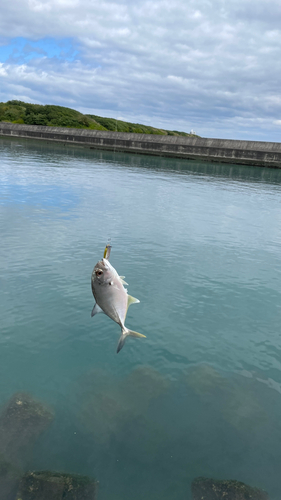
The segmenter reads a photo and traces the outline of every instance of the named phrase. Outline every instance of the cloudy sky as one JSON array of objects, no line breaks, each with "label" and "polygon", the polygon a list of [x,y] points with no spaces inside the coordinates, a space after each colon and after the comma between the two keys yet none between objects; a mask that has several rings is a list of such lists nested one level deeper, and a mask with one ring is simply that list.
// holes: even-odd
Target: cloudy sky
[{"label": "cloudy sky", "polygon": [[276,141],[281,141],[281,0],[52,0],[9,0],[1,5],[0,28],[0,101],[19,99],[29,102],[67,106],[84,112],[142,123],[173,130],[194,131],[204,137],[211,137]]}]

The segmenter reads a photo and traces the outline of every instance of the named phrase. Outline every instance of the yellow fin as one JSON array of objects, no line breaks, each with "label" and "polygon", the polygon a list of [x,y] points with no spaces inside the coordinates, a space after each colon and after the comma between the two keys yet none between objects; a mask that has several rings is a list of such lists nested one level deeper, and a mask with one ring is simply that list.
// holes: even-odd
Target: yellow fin
[{"label": "yellow fin", "polygon": [[129,329],[127,335],[138,338],[146,338],[146,336],[142,334],[141,334],[138,332],[130,330]]},{"label": "yellow fin", "polygon": [[127,310],[128,308],[131,304],[137,303],[141,302],[136,298],[132,297],[133,296],[128,295],[127,304]]},{"label": "yellow fin", "polygon": [[[130,330],[124,327],[122,330],[122,333],[118,343],[117,349],[117,353],[121,350],[124,345],[125,341],[127,336],[131,336],[137,338],[146,338],[146,336],[137,332]],[[138,299],[133,299],[136,300]]]},{"label": "yellow fin", "polygon": [[125,320],[127,313],[128,309],[131,304],[137,303],[141,302],[139,300],[133,297],[128,294],[127,299],[127,307],[126,314],[124,320]]}]

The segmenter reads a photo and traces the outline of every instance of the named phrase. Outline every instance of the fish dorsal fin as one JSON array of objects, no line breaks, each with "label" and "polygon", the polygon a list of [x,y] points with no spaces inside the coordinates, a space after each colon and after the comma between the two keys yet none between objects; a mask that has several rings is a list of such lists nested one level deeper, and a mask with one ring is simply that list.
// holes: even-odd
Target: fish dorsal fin
[{"label": "fish dorsal fin", "polygon": [[124,281],[125,276],[119,276],[120,279],[122,284],[124,285],[128,285],[129,284]]},{"label": "fish dorsal fin", "polygon": [[93,308],[91,313],[91,317],[92,317],[99,313],[103,313],[103,310],[99,307],[97,303],[96,303]]},{"label": "fish dorsal fin", "polygon": [[127,309],[128,311],[128,307],[132,304],[141,302],[136,298],[132,297],[133,296],[128,295],[127,304]]}]

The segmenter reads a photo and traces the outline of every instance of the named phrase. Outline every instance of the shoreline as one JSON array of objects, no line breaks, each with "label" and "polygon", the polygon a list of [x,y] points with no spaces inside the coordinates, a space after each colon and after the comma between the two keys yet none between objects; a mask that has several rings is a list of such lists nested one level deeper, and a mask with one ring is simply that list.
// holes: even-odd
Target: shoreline
[{"label": "shoreline", "polygon": [[276,168],[281,168],[281,143],[256,141],[213,139],[208,139],[196,137],[169,136],[103,131],[31,125],[14,124],[6,122],[0,122],[0,137],[16,137],[58,142],[70,145],[80,146],[92,149],[110,150],[116,152],[125,152],[158,156],[179,158],[204,161]]}]

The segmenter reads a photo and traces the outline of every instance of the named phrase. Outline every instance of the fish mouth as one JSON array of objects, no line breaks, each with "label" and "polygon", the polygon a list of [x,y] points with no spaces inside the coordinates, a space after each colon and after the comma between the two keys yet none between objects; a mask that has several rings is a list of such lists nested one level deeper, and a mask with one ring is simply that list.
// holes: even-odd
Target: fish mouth
[{"label": "fish mouth", "polygon": [[109,265],[108,267],[107,262],[105,258],[104,257],[101,261],[102,265],[104,266],[106,270],[109,269]]}]

